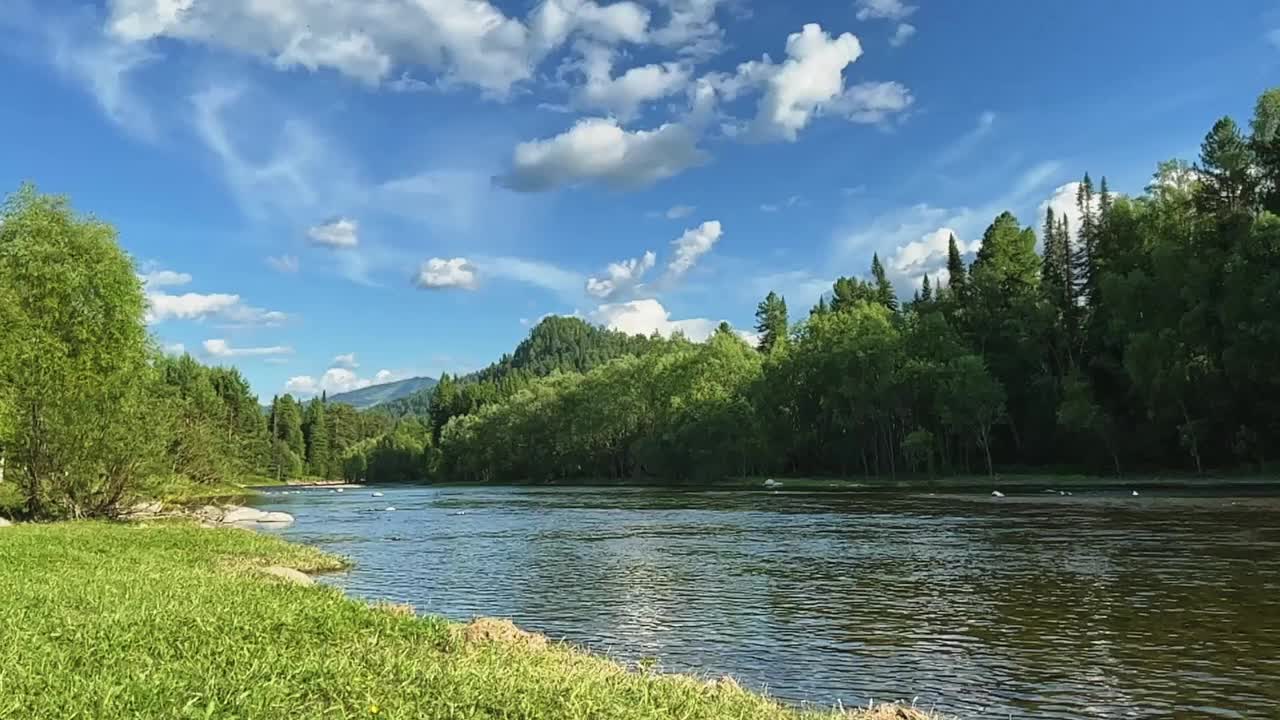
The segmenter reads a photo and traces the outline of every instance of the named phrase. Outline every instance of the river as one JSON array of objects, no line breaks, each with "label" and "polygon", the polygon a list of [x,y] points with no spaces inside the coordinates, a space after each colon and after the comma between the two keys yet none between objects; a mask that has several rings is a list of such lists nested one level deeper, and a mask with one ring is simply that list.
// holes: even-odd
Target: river
[{"label": "river", "polygon": [[733,676],[744,684],[790,701],[829,705],[900,699],[962,718],[1280,718],[1280,497],[1103,494],[1013,496],[756,492],[698,492],[605,488],[371,488],[271,493],[260,506],[293,513],[298,521],[280,533],[353,558],[353,571],[325,579],[357,596],[391,600],[458,620],[494,615],[628,662],[656,662],[662,670]]}]

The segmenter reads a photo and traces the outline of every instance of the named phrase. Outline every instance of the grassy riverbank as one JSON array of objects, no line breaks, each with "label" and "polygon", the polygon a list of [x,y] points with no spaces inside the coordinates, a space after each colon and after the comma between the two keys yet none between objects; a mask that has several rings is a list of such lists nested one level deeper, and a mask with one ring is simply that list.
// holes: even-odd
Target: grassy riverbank
[{"label": "grassy riverbank", "polygon": [[523,637],[498,641],[437,618],[420,618],[374,608],[327,588],[293,585],[262,574],[266,566],[284,566],[310,572],[340,569],[343,561],[315,550],[246,531],[205,529],[183,523],[140,525],[82,522],[0,528],[0,718],[387,718],[661,719],[925,718],[901,709],[841,714],[793,711],[727,682],[707,683],[693,678],[628,672],[613,662]]}]

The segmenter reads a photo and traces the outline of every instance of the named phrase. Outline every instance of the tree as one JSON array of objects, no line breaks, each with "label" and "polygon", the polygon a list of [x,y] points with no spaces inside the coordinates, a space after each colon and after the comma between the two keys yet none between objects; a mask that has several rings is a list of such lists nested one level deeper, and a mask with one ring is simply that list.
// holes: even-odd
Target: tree
[{"label": "tree", "polygon": [[888,279],[884,268],[877,254],[873,254],[871,270],[873,281],[875,285],[876,301],[893,312],[897,312],[899,305],[893,285]]},{"label": "tree", "polygon": [[926,303],[933,301],[933,292],[929,276],[927,274],[922,277],[922,285],[920,293],[920,301]]},{"label": "tree", "polygon": [[270,423],[273,440],[272,469],[277,479],[295,478],[302,474],[306,457],[305,439],[302,427],[302,415],[296,402],[290,393],[274,398],[270,418]]},{"label": "tree", "polygon": [[963,296],[967,282],[966,266],[959,250],[955,235],[951,234],[948,240],[948,251],[947,268],[949,275],[948,285],[954,295],[959,298]]},{"label": "tree", "polygon": [[1251,125],[1250,147],[1254,157],[1258,173],[1258,194],[1261,208],[1280,215],[1280,87],[1264,92],[1257,101]]},{"label": "tree", "polygon": [[163,441],[152,397],[155,375],[149,362],[150,346],[144,319],[145,299],[130,258],[117,245],[114,228],[100,221],[76,215],[67,199],[40,194],[31,186],[25,186],[6,200],[0,214],[0,288],[19,288],[0,309],[0,385],[12,409],[7,445],[30,513],[38,517],[81,517],[111,513],[128,496],[155,459]]},{"label": "tree", "polygon": [[330,431],[327,419],[327,397],[314,398],[308,405],[303,425],[303,434],[305,442],[307,471],[313,476],[327,477],[330,467]]},{"label": "tree", "polygon": [[940,403],[943,422],[956,434],[971,434],[983,451],[988,475],[994,476],[991,448],[991,434],[993,426],[1004,417],[1005,392],[999,383],[988,373],[981,359],[973,355],[964,355],[953,360],[947,365],[946,378]]},{"label": "tree", "polygon": [[1206,216],[1219,218],[1247,210],[1252,207],[1254,186],[1253,171],[1253,154],[1249,144],[1242,135],[1234,121],[1227,116],[1217,121],[1202,143],[1200,161],[1196,168],[1200,178],[1195,198],[1198,210]]},{"label": "tree", "polygon": [[760,338],[759,347],[761,352],[768,354],[780,344],[785,343],[789,330],[788,313],[785,298],[771,291],[757,307],[755,329]]}]

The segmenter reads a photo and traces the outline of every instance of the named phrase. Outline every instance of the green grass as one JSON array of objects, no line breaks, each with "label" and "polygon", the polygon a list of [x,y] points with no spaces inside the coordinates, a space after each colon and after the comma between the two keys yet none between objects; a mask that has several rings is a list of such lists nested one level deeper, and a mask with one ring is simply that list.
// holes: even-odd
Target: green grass
[{"label": "green grass", "polygon": [[[180,522],[140,525],[81,522],[45,525],[22,525],[0,530],[0,719],[93,718],[311,718],[586,719],[728,719],[795,720],[839,717],[835,713],[799,712],[745,691],[730,682],[708,683],[694,678],[629,672],[615,663],[564,647],[478,639],[440,618],[419,618],[373,608],[329,588],[296,586],[262,576],[260,568],[277,564],[311,572],[338,569],[343,561],[309,548],[241,530],[207,529]],[[882,714],[850,713],[842,717],[924,718],[892,710]]]},{"label": "green grass", "polygon": [[228,482],[212,484],[194,482],[182,475],[147,477],[133,493],[141,500],[157,500],[168,506],[191,506],[208,504],[241,503],[260,493],[243,485]]}]

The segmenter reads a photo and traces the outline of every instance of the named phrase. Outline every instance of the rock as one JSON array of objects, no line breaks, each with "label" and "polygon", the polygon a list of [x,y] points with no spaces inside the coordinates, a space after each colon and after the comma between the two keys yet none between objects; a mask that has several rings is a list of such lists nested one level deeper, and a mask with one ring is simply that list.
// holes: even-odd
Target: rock
[{"label": "rock", "polygon": [[0,518],[0,528],[10,527],[14,524],[12,522],[4,518]]},{"label": "rock", "polygon": [[221,522],[225,514],[224,509],[213,505],[206,505],[195,510],[193,514],[198,518],[206,522],[214,523]]},{"label": "rock", "polygon": [[764,487],[770,489],[774,489],[782,487],[782,483],[779,482],[769,477],[764,483]]},{"label": "rock", "polygon": [[386,508],[385,509],[386,512],[393,512],[397,510],[394,506],[390,506]]},{"label": "rock", "polygon": [[262,569],[263,573],[280,579],[293,584],[308,586],[314,585],[314,579],[307,575],[295,569],[279,566],[273,566]]},{"label": "rock", "polygon": [[991,492],[992,497],[1001,498],[1005,497],[1005,496],[1002,492],[998,490],[995,490]]},{"label": "rock", "polygon": [[338,493],[343,493],[345,489],[341,488],[337,488],[336,491]]},{"label": "rock", "polygon": [[128,517],[143,517],[161,515],[164,511],[164,507],[162,503],[158,501],[144,502],[136,504],[129,508],[125,515]]},{"label": "rock", "polygon": [[382,497],[385,495],[381,492],[375,492],[371,494],[374,497]]},{"label": "rock", "polygon": [[1135,490],[1131,492],[1133,497],[1137,497],[1139,496],[1139,492]]},{"label": "rock", "polygon": [[267,513],[257,509],[245,507],[238,507],[234,506],[228,508],[221,518],[221,522],[229,524],[252,522],[259,522]]},{"label": "rock", "polygon": [[288,513],[280,512],[267,512],[256,522],[263,523],[290,523],[294,522],[294,517]]}]

